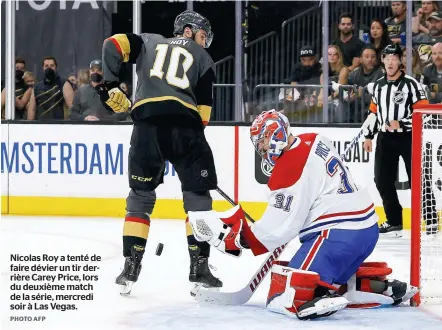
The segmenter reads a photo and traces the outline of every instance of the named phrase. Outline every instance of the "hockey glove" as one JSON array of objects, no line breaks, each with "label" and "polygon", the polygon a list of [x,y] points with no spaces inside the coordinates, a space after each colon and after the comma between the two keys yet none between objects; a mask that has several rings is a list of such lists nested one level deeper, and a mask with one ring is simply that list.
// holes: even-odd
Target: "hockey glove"
[{"label": "hockey glove", "polygon": [[116,113],[126,112],[130,111],[131,107],[132,107],[132,103],[124,91],[119,87],[119,83],[115,81],[116,82],[106,82],[95,87],[100,97],[101,101],[106,108]]}]

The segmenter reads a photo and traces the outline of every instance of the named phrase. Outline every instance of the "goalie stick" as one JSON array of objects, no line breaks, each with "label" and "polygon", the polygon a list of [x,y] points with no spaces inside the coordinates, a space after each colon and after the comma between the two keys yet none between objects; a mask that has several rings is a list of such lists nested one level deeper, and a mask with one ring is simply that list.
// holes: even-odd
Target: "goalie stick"
[{"label": "goalie stick", "polygon": [[241,305],[246,303],[250,299],[271,269],[272,265],[272,262],[277,260],[286,248],[287,244],[285,244],[280,247],[276,248],[266,259],[245,287],[238,291],[234,292],[229,292],[213,291],[206,289],[200,285],[195,286],[191,293],[197,301],[217,304],[222,305]]},{"label": "goalie stick", "polygon": [[[233,292],[228,292],[212,291],[205,288],[201,285],[197,285],[191,290],[191,294],[198,302],[206,302],[223,305],[240,305],[246,303],[250,299],[271,269],[272,262],[277,260],[285,249],[287,244],[285,244],[277,248],[272,252],[271,252],[245,287],[239,291]],[[233,206],[237,205],[233,200],[218,187],[217,187],[216,191]],[[244,211],[245,216],[252,222],[256,221]]]}]

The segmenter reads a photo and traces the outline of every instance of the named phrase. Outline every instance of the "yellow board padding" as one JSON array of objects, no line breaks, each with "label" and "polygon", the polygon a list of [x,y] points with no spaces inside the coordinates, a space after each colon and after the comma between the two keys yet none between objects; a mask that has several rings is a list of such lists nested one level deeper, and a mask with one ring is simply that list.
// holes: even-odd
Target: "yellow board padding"
[{"label": "yellow board padding", "polygon": [[[2,196],[2,214],[21,215],[40,215],[63,216],[88,216],[111,217],[124,217],[126,213],[126,198],[86,198],[64,197],[48,197],[26,196]],[[151,217],[158,219],[179,219],[183,221],[187,218],[183,208],[183,203],[181,199],[158,199]],[[227,201],[218,201],[214,200],[213,205],[214,209],[218,211],[225,211],[232,207]]]},{"label": "yellow board padding", "polygon": [[[126,202],[125,198],[85,198],[63,197],[10,196],[2,196],[2,214],[21,215],[40,215],[63,216],[89,216],[112,217],[125,217],[125,212]],[[183,207],[183,203],[181,199],[158,199],[151,217],[155,219],[179,219],[184,221],[186,217]],[[268,204],[264,202],[240,202],[243,208],[253,219],[258,220],[262,216]],[[227,201],[223,201],[213,200],[213,208],[218,211],[226,211],[232,207]],[[411,209],[403,208],[404,229],[410,229]],[[376,212],[380,218],[379,223],[384,222],[386,218],[383,207],[375,207]]]},{"label": "yellow board padding", "polygon": [[7,214],[9,213],[9,209],[8,206],[9,208],[8,198],[9,200],[8,196],[2,196],[1,199],[1,213],[3,214]]}]

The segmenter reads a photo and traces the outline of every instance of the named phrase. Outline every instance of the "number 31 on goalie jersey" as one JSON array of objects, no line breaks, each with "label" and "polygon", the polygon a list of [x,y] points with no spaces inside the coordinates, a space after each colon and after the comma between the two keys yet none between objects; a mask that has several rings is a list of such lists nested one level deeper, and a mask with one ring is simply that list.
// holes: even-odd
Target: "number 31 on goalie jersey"
[{"label": "number 31 on goalie jersey", "polygon": [[326,164],[326,170],[329,176],[333,177],[334,176],[339,172],[340,176],[341,176],[341,185],[337,192],[340,194],[351,193],[355,191],[356,190],[351,184],[349,180],[348,175],[347,169],[338,158],[334,157],[331,157]]},{"label": "number 31 on goalie jersey", "polygon": [[[189,80],[186,74],[192,65],[194,61],[192,54],[184,48],[175,46],[170,53],[170,57],[166,75],[166,80],[168,84],[182,89],[186,89],[189,88],[190,84]],[[159,79],[163,79],[164,73],[163,69],[170,45],[166,44],[158,44],[156,48],[156,55],[154,63],[152,69],[150,69],[150,77],[155,76],[159,78]],[[178,78],[177,73],[180,65],[182,65],[183,71],[183,76]],[[184,60],[180,61],[181,56],[183,56]]]}]

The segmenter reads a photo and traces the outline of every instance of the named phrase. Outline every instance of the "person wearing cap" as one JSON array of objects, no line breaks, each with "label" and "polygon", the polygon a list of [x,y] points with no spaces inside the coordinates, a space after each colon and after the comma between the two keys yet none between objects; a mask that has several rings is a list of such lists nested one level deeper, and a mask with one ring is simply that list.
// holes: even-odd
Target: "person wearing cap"
[{"label": "person wearing cap", "polygon": [[406,32],[406,12],[407,8],[406,5],[406,1],[392,1],[391,6],[392,13],[393,15],[385,20],[385,24],[387,25],[389,36],[393,43],[401,43],[401,33]]},{"label": "person wearing cap", "polygon": [[[322,66],[317,59],[316,52],[313,47],[307,45],[302,47],[299,53],[300,62],[296,63],[292,69],[289,78],[284,82],[291,84],[292,86],[303,85],[319,85]],[[299,111],[306,108],[310,105],[309,95],[311,95],[313,91],[303,87],[299,87],[291,89],[284,89],[285,100],[294,102],[296,103],[290,103],[290,107]],[[289,118],[293,120],[296,118]]]},{"label": "person wearing cap", "polygon": [[80,87],[75,95],[73,105],[70,109],[69,118],[70,120],[81,121],[96,121],[100,120],[113,121],[122,121],[126,119],[127,115],[126,113],[114,113],[104,107],[96,90],[95,87],[102,83],[103,79],[102,60],[95,60],[90,63],[89,69],[90,79],[90,83]]},{"label": "person wearing cap", "polygon": [[429,33],[422,33],[414,37],[412,41],[414,46],[434,44],[442,41],[442,11],[435,11],[429,16],[427,20]]},{"label": "person wearing cap", "polygon": [[301,48],[299,55],[300,61],[292,69],[290,75],[290,81],[291,85],[295,86],[297,84],[319,84],[319,78],[321,74],[321,64],[317,62],[316,51],[310,46],[305,46]]},{"label": "person wearing cap", "polygon": [[428,24],[428,19],[431,14],[436,11],[440,11],[440,7],[438,1],[433,1],[421,0],[421,7],[417,10],[415,15],[412,20],[412,29],[413,33],[429,33]]}]

